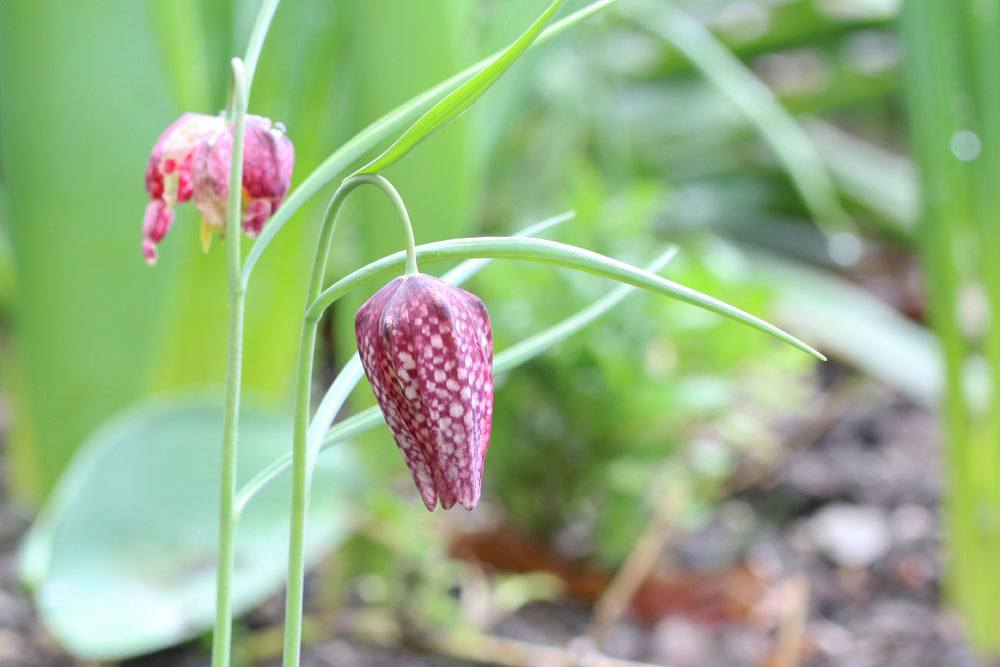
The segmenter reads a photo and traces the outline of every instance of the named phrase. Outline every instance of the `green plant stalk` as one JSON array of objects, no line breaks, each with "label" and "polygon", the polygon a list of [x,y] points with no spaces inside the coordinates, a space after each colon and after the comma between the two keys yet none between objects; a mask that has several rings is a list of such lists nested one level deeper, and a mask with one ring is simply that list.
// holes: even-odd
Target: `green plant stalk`
[{"label": "green plant stalk", "polygon": [[971,98],[976,116],[975,125],[981,144],[980,155],[967,165],[971,168],[974,213],[980,248],[979,270],[993,316],[984,335],[984,350],[990,371],[993,389],[989,404],[976,424],[976,463],[973,471],[977,493],[974,511],[978,539],[974,546],[982,563],[984,579],[978,582],[982,607],[977,611],[983,617],[976,622],[977,640],[984,649],[993,654],[1000,653],[1000,636],[996,631],[1000,621],[1000,578],[994,565],[1000,558],[1000,449],[1000,390],[1000,327],[996,315],[1000,302],[1000,265],[992,255],[1000,242],[1000,191],[995,182],[1000,170],[1000,90],[996,84],[1000,72],[1000,42],[997,31],[1000,20],[1000,4],[994,1],[964,0],[964,42],[968,50]]},{"label": "green plant stalk", "polygon": [[290,526],[283,660],[283,667],[298,667],[300,661],[304,591],[306,514],[310,497],[308,438],[312,376],[317,333],[322,313],[314,315],[307,307],[319,297],[325,278],[325,271],[339,214],[348,195],[361,185],[370,184],[379,187],[388,197],[396,209],[406,239],[405,262],[405,273],[409,275],[417,272],[415,245],[411,221],[401,198],[390,182],[381,175],[355,175],[345,180],[334,194],[324,216],[316,248],[306,300],[307,309],[303,321],[295,383],[294,411],[292,504]]},{"label": "green plant stalk", "polygon": [[[947,390],[943,406],[947,429],[948,492],[946,496],[947,547],[949,552],[948,591],[965,619],[971,641],[980,651],[997,651],[1000,638],[995,631],[998,620],[993,614],[996,555],[988,547],[980,507],[997,492],[983,487],[984,468],[989,469],[996,443],[985,440],[973,417],[970,398],[965,389],[964,374],[971,353],[959,322],[959,300],[966,275],[956,261],[963,241],[974,241],[970,195],[969,167],[954,156],[949,147],[956,132],[969,126],[952,101],[967,98],[962,35],[954,8],[947,3],[906,2],[903,9],[901,26],[911,139],[920,176],[923,204],[917,236],[926,273],[931,319],[943,351]],[[982,238],[974,242],[982,248]]]},{"label": "green plant stalk", "polygon": [[[404,204],[392,185],[377,172],[403,157],[411,148],[466,109],[534,42],[550,17],[561,5],[564,0],[554,0],[525,33],[490,62],[438,101],[380,156],[366,166],[364,174],[356,174],[346,179],[334,194],[324,217],[307,295],[295,385],[292,509],[290,523],[286,610],[283,664],[287,667],[297,667],[300,661],[303,603],[305,526],[313,459],[309,445],[310,392],[317,330],[324,310],[311,308],[322,290],[332,238],[343,202],[354,189],[365,183],[376,185],[387,195],[395,207],[406,237],[405,274],[417,273],[415,245],[411,224]],[[246,282],[256,259],[279,230],[280,220],[272,219],[268,236],[263,236],[250,252],[244,272]],[[341,375],[331,388],[334,401],[343,402],[358,366],[352,359],[348,373]],[[313,177],[324,168],[322,164]]]},{"label": "green plant stalk", "polygon": [[[503,51],[498,51],[405,102],[364,128],[332,153],[291,192],[271,219],[249,251],[243,266],[243,281],[245,287],[253,270],[263,253],[290,218],[318,191],[345,171],[352,164],[389,137],[404,130],[432,106],[473,76],[493,63]],[[579,23],[609,8],[618,0],[596,0],[548,26],[528,48],[529,50],[548,42]]]},{"label": "green plant stalk", "polygon": [[220,474],[219,531],[216,576],[216,604],[212,646],[212,667],[230,667],[232,646],[232,589],[237,515],[234,510],[236,489],[239,418],[241,400],[246,288],[243,280],[241,239],[243,163],[245,136],[245,118],[253,76],[266,35],[280,0],[264,0],[250,35],[244,61],[234,57],[231,62],[232,78],[232,100],[227,115],[233,129],[225,237],[228,295],[228,343],[225,386],[225,402]]},{"label": "green plant stalk", "polygon": [[232,72],[232,96],[231,113],[233,133],[225,243],[229,294],[228,305],[229,322],[224,421],[222,449],[219,514],[219,542],[217,558],[216,611],[212,650],[212,667],[228,667],[230,661],[232,625],[232,578],[234,563],[235,523],[233,513],[236,482],[237,449],[241,386],[245,293],[241,280],[241,249],[240,236],[244,132],[247,99],[242,61],[235,57],[231,62]]}]

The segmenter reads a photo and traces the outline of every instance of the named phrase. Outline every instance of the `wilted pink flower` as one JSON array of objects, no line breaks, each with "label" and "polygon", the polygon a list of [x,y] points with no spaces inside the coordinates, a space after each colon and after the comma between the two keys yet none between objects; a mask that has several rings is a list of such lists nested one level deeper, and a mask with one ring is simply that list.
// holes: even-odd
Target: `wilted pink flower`
[{"label": "wilted pink flower", "polygon": [[[265,223],[281,203],[289,186],[294,160],[294,148],[281,126],[261,116],[246,116],[244,148],[243,195],[244,206],[242,224],[244,231],[251,237],[257,236]],[[228,128],[211,134],[196,150],[192,165],[195,202],[208,224],[217,229],[224,229],[228,197],[232,142],[232,132]]]},{"label": "wilted pink flower", "polygon": [[369,382],[427,508],[432,511],[439,501],[445,510],[457,503],[473,510],[480,497],[484,460],[489,443],[493,404],[492,356],[493,344],[490,321],[484,303],[473,294],[429,276],[418,274],[396,278],[371,297],[358,311],[355,324],[359,354]]},{"label": "wilted pink flower", "polygon": [[[154,146],[146,171],[146,187],[151,200],[146,209],[143,225],[143,256],[149,264],[156,263],[157,245],[169,230],[175,217],[174,205],[193,198],[203,216],[203,243],[210,241],[212,229],[222,234],[225,226],[232,138],[232,130],[221,117],[187,112],[168,127]],[[259,116],[247,116],[245,127],[244,171],[243,176],[243,228],[251,236],[257,235],[287,193],[294,159],[294,149],[282,128]]]}]

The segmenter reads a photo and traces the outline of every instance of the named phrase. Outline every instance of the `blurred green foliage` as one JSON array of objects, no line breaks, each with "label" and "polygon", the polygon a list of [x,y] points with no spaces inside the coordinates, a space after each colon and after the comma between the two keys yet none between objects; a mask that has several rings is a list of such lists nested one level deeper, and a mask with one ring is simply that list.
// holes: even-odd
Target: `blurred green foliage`
[{"label": "blurred green foliage", "polygon": [[[63,2],[36,3],[3,3],[0,7],[0,142],[9,214],[6,219],[14,253],[17,297],[11,309],[15,354],[4,360],[5,378],[13,407],[12,458],[14,487],[35,500],[52,485],[77,446],[97,423],[140,395],[154,359],[159,306],[178,267],[176,256],[154,273],[135,260],[136,234],[144,205],[142,175],[151,142],[176,109],[166,88],[145,10],[140,3],[82,5],[69,10]],[[186,221],[181,219],[177,236],[182,236]]]},{"label": "blurred green foliage", "polygon": [[[654,484],[667,461],[697,440],[711,436],[724,451],[768,445],[745,432],[733,439],[727,431],[747,416],[761,431],[778,410],[795,409],[810,392],[802,381],[811,361],[749,330],[681,304],[641,297],[630,299],[584,334],[573,338],[532,364],[498,378],[494,432],[488,462],[490,485],[513,521],[545,541],[571,535],[578,548],[612,566],[622,560],[649,519],[645,503],[658,497]],[[594,298],[606,287],[594,279],[528,267],[501,265],[479,281],[480,292],[491,306],[497,342],[501,349]],[[652,224],[665,196],[653,183],[614,193],[603,192],[598,181],[582,177],[574,201],[580,217],[559,234],[568,242],[594,248],[633,262],[646,261],[638,253],[651,253],[650,239],[658,236]],[[771,301],[765,285],[754,280],[743,258],[695,238],[678,239],[685,251],[667,267],[666,276],[756,312],[767,312]],[[740,407],[753,400],[749,415]],[[530,284],[532,299],[522,298]],[[759,391],[766,377],[770,390]]]}]

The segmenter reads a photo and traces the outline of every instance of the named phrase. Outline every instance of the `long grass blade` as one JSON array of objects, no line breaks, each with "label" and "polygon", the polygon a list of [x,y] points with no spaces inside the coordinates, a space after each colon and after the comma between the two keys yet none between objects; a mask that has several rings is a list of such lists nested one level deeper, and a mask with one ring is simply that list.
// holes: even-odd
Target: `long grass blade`
[{"label": "long grass blade", "polygon": [[827,233],[854,229],[853,221],[840,204],[834,184],[814,144],[805,131],[775,97],[771,90],[698,20],[669,3],[651,0],[636,0],[627,4],[627,15],[639,25],[673,45],[724,95],[744,114],[770,146],[793,182],[812,217]]},{"label": "long grass blade", "polygon": [[[500,56],[500,52],[491,55],[410,99],[381,117],[356,134],[328,157],[293,190],[265,227],[257,240],[250,249],[244,263],[243,280],[245,288],[253,269],[265,250],[286,223],[314,194],[341,174],[354,162],[392,136],[401,131],[434,104],[455,88],[491,64]],[[575,26],[612,6],[618,0],[597,0],[555,22],[543,31],[534,42],[529,45],[529,50],[548,42]]]},{"label": "long grass blade", "polygon": [[988,468],[980,458],[996,444],[977,441],[976,428],[962,376],[971,352],[958,318],[966,268],[958,263],[972,224],[971,197],[968,167],[951,152],[951,140],[969,121],[963,114],[966,106],[954,102],[970,97],[964,85],[963,42],[957,13],[952,3],[908,2],[903,5],[901,31],[904,54],[905,87],[912,146],[920,177],[922,210],[917,232],[927,279],[930,319],[942,346],[947,391],[943,402],[948,437],[949,493],[947,508],[950,595],[965,617],[973,642],[984,647],[996,642],[995,619],[990,617],[996,589],[988,583],[995,578],[995,563],[984,546],[983,523],[976,517],[990,491],[983,486],[983,474]]},{"label": "long grass blade", "polygon": [[[727,303],[639,268],[583,248],[542,239],[502,237],[480,237],[455,239],[416,246],[418,258],[422,263],[472,258],[476,257],[514,259],[544,263],[590,273],[638,287],[679,300],[729,318],[775,337],[821,360],[825,360],[824,356],[807,344],[779,328]],[[328,306],[366,280],[375,276],[399,272],[403,267],[405,254],[401,251],[371,263],[344,277],[325,290],[307,311],[307,318],[319,318]]]},{"label": "long grass blade", "polygon": [[491,63],[446,96],[430,109],[380,155],[356,172],[373,174],[383,171],[401,158],[432,133],[458,117],[486,92],[518,58],[526,52],[564,0],[554,0],[520,37],[511,44]]}]

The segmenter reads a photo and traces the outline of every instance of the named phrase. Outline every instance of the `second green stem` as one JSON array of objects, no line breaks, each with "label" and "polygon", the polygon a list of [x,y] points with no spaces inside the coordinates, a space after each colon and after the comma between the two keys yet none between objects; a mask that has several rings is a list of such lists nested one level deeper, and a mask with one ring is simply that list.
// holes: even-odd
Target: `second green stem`
[{"label": "second green stem", "polygon": [[318,240],[307,293],[295,383],[292,501],[288,561],[283,667],[298,667],[300,661],[304,592],[306,519],[310,493],[310,477],[308,447],[312,376],[317,334],[321,313],[316,315],[311,307],[322,292],[328,258],[339,213],[348,195],[359,186],[369,184],[379,187],[391,201],[400,220],[406,240],[407,256],[405,273],[409,275],[417,273],[415,241],[409,216],[401,197],[388,180],[379,175],[356,175],[345,180],[334,194],[324,216]]},{"label": "second green stem", "polygon": [[240,235],[244,131],[246,108],[246,98],[243,63],[238,59],[232,59],[233,84],[231,112],[233,135],[225,243],[229,294],[228,304],[229,322],[225,406],[221,466],[215,621],[212,650],[212,667],[229,667],[231,651],[232,617],[232,582],[234,563],[235,520],[233,511],[236,484],[238,429],[240,405],[245,293],[241,279],[241,258]]}]

